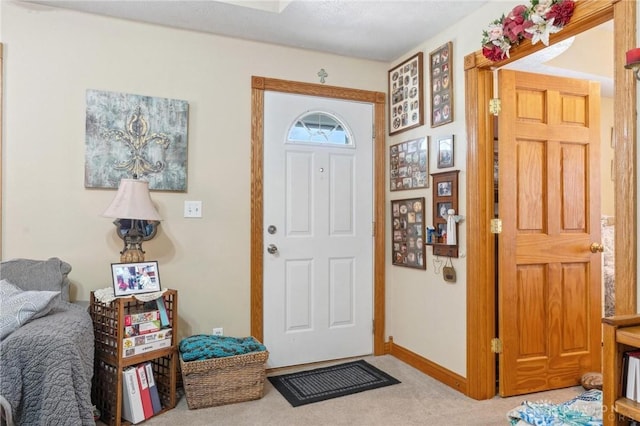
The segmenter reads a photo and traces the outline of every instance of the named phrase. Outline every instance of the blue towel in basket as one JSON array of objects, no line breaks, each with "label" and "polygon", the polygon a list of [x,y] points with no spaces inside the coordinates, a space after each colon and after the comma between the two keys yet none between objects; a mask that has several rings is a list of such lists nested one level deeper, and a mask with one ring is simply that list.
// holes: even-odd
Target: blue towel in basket
[{"label": "blue towel in basket", "polygon": [[190,361],[202,360],[240,355],[255,352],[265,351],[266,347],[252,337],[246,337],[240,338],[225,336],[218,336],[201,334],[191,336],[183,339],[179,344],[179,348],[183,361],[189,362]]}]

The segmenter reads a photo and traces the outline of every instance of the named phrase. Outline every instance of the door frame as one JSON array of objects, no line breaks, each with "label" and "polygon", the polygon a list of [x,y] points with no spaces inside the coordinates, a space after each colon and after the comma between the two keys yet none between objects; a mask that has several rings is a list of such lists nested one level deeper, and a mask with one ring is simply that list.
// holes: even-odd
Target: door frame
[{"label": "door frame", "polygon": [[[534,45],[525,40],[519,47],[512,49],[510,58],[497,64],[485,59],[480,50],[465,56],[465,117],[467,136],[467,277],[477,277],[467,281],[467,396],[476,399],[488,399],[496,396],[496,372],[495,355],[491,350],[491,339],[495,336],[496,315],[495,262],[495,238],[490,238],[490,222],[493,217],[493,131],[493,120],[489,110],[489,101],[493,96],[493,69],[507,64],[544,48],[541,43]],[[582,0],[577,2],[571,22],[551,38],[553,44],[592,28],[610,20],[614,22],[614,106],[615,168],[614,182],[616,193],[615,220],[615,274],[616,314],[636,313],[637,253],[636,101],[636,81],[634,73],[624,68],[626,51],[636,46],[636,1],[622,0]]]},{"label": "door frame", "polygon": [[371,103],[374,111],[373,167],[374,175],[373,201],[374,205],[373,218],[373,340],[373,355],[382,355],[386,353],[384,338],[385,328],[385,194],[385,173],[375,173],[376,170],[385,170],[386,149],[385,132],[385,102],[386,97],[384,93],[316,84],[252,76],[251,81],[251,98],[252,118],[251,141],[251,257],[250,263],[251,297],[251,335],[263,342],[263,316],[264,312],[263,297],[263,256],[264,252],[263,241],[263,195],[264,173],[263,161],[264,143],[264,91],[271,91]]}]

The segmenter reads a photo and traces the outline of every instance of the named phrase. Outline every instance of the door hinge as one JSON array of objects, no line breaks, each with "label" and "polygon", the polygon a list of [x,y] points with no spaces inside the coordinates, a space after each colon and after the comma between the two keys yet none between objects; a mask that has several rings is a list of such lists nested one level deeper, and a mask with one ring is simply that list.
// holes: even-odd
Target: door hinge
[{"label": "door hinge", "polygon": [[375,237],[376,235],[376,228],[375,224],[376,225],[375,221],[373,222],[372,223],[372,237]]},{"label": "door hinge", "polygon": [[372,320],[372,334],[375,334],[375,320]]},{"label": "door hinge", "polygon": [[495,116],[498,116],[501,110],[501,102],[499,98],[494,98],[489,101],[489,112]]},{"label": "door hinge", "polygon": [[495,219],[491,219],[490,226],[490,232],[493,234],[500,234],[502,231],[502,223],[501,219],[497,218],[493,218]]},{"label": "door hinge", "polygon": [[491,352],[497,354],[502,353],[502,343],[501,339],[497,338],[493,338],[492,340],[491,338]]}]

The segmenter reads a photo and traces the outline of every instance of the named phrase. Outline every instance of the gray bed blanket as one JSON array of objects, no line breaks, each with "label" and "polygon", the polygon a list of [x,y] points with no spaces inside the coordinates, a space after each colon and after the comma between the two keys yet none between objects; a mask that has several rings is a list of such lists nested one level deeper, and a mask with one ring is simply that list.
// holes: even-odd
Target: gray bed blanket
[{"label": "gray bed blanket", "polygon": [[94,344],[92,321],[86,309],[68,302],[60,300],[49,314],[25,324],[6,338],[0,344],[0,395],[6,399],[12,407],[13,419],[16,425],[94,425],[91,397],[91,381],[93,373]]}]

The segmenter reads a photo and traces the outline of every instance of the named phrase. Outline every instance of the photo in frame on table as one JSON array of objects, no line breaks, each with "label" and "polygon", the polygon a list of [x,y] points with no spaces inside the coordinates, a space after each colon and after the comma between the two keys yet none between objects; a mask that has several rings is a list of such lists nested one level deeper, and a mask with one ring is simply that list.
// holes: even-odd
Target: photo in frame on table
[{"label": "photo in frame on table", "polygon": [[424,124],[423,65],[423,53],[419,52],[401,64],[388,71],[389,115],[389,121],[390,135],[398,133]]},{"label": "photo in frame on table", "polygon": [[115,296],[127,296],[160,291],[161,288],[158,265],[158,261],[146,261],[148,262],[124,263],[112,263],[111,266],[114,292]]},{"label": "photo in frame on table", "polygon": [[430,66],[431,94],[431,127],[437,127],[441,125],[453,122],[453,78],[452,55],[452,42],[448,42],[429,54]]},{"label": "photo in frame on table", "polygon": [[424,242],[424,211],[425,197],[396,200],[391,201],[392,219],[392,265],[402,266],[420,269],[426,269]]},{"label": "photo in frame on table", "polygon": [[437,168],[445,168],[454,167],[454,139],[453,135],[440,136],[436,141],[437,149]]},{"label": "photo in frame on table", "polygon": [[390,146],[390,191],[396,191],[429,187],[428,154],[429,137],[423,137],[421,138],[413,139]]}]

